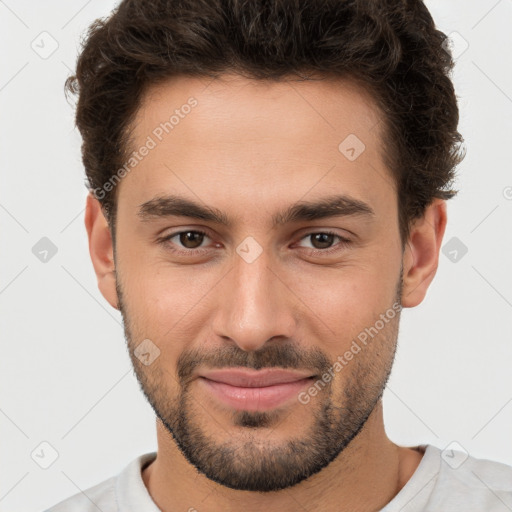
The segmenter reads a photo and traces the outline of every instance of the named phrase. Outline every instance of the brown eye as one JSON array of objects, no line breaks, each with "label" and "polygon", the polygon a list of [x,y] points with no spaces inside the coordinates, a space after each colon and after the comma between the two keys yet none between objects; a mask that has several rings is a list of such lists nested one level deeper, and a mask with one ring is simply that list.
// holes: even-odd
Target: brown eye
[{"label": "brown eye", "polygon": [[207,248],[202,246],[205,238],[209,239],[210,238],[205,232],[198,230],[187,230],[172,233],[157,240],[158,242],[174,252],[186,255],[190,255],[196,252],[207,250]]},{"label": "brown eye", "polygon": [[195,231],[186,231],[179,234],[179,241],[185,248],[190,249],[194,249],[200,247],[205,235],[203,233]]},{"label": "brown eye", "polygon": [[316,233],[310,235],[313,246],[317,249],[325,249],[331,246],[336,235],[328,233]]},{"label": "brown eye", "polygon": [[[307,241],[311,244],[309,247],[301,245],[302,248],[309,249],[311,253],[319,255],[326,255],[343,249],[350,245],[351,241],[333,232],[327,231],[325,232],[315,232],[307,234],[302,238],[301,242]],[[335,243],[337,239],[339,241]]]}]

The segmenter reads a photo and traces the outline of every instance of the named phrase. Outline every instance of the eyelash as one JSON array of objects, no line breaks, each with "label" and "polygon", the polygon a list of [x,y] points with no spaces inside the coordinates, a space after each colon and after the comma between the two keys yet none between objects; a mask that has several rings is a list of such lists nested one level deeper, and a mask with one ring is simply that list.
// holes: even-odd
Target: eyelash
[{"label": "eyelash", "polygon": [[[178,249],[171,247],[170,240],[178,235],[189,232],[199,234],[210,238],[207,232],[198,229],[186,230],[175,232],[158,239],[157,242],[169,248],[173,253],[190,255],[199,253],[209,250],[205,248],[193,249]],[[323,234],[332,235],[338,238],[340,241],[332,247],[325,249],[309,249],[311,255],[328,255],[350,245],[351,241],[334,232],[327,230],[324,231],[316,231],[305,234],[300,240],[316,234]]]}]

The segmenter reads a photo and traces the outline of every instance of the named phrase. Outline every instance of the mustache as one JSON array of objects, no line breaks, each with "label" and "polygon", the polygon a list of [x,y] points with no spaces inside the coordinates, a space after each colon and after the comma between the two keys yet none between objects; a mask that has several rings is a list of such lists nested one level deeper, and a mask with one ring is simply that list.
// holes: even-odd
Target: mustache
[{"label": "mustache", "polygon": [[283,368],[308,371],[320,375],[328,371],[332,364],[328,357],[318,348],[304,349],[293,343],[285,342],[270,342],[258,350],[250,352],[244,351],[234,345],[225,346],[214,349],[193,349],[182,352],[177,361],[176,371],[179,382],[184,386],[193,379],[197,368],[219,369],[241,367],[257,370],[265,368]]}]

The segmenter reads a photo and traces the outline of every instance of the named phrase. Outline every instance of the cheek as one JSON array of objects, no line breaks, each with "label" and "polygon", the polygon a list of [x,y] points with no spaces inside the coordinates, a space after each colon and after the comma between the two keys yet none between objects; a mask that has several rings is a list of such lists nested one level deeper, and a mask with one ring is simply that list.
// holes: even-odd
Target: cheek
[{"label": "cheek", "polygon": [[123,265],[123,288],[125,288],[125,301],[129,309],[130,321],[138,337],[151,339],[166,352],[165,358],[174,359],[197,339],[201,338],[200,331],[207,324],[208,306],[211,302],[218,276],[206,271],[200,272],[192,266],[179,268],[160,263],[148,264],[142,262],[138,265],[134,265],[129,269]]},{"label": "cheek", "polygon": [[144,318],[152,319],[159,318],[167,318],[166,323],[172,322],[173,318],[182,314],[186,311],[188,303],[193,300],[196,287],[191,269],[187,270],[179,267],[174,267],[160,257],[156,257],[153,250],[142,250],[143,244],[139,242],[132,247],[123,247],[120,243],[118,269],[122,279],[122,284],[131,305],[133,314],[144,314]]},{"label": "cheek", "polygon": [[291,282],[290,287],[293,291],[303,302],[306,310],[310,307],[310,312],[316,313],[320,319],[323,319],[332,330],[339,331],[345,338],[352,325],[358,325],[387,295],[386,289],[388,284],[382,280],[377,279],[375,270],[370,267],[352,263],[338,268],[311,268],[309,272],[296,273]]}]

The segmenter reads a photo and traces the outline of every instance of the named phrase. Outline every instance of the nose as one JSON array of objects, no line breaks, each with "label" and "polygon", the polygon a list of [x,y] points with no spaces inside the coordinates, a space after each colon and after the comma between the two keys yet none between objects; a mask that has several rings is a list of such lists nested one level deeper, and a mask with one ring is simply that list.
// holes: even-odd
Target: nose
[{"label": "nose", "polygon": [[235,253],[233,267],[221,282],[217,296],[217,307],[213,324],[213,328],[216,335],[224,339],[228,338],[238,345],[243,351],[255,351],[263,347],[266,342],[275,337],[292,337],[296,328],[296,320],[294,316],[294,295],[290,290],[282,271],[280,273],[276,264],[274,266],[264,250],[255,261],[248,262]]}]

